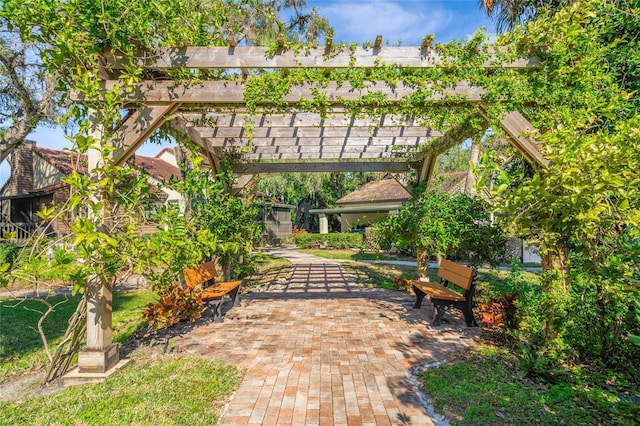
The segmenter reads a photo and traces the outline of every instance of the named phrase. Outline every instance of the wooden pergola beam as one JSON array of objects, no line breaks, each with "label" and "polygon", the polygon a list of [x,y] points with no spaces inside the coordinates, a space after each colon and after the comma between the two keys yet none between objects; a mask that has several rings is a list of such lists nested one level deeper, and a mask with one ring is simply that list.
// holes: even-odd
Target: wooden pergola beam
[{"label": "wooden pergola beam", "polygon": [[419,127],[388,127],[382,128],[360,127],[260,127],[252,129],[250,132],[241,127],[206,127],[194,126],[195,130],[199,133],[201,137],[220,140],[231,139],[246,139],[250,136],[255,139],[260,138],[312,138],[316,139],[321,138],[421,138],[441,137],[442,133]]},{"label": "wooden pergola beam", "polygon": [[141,144],[145,141],[165,122],[166,118],[174,112],[180,107],[180,103],[167,103],[169,104],[151,105],[143,106],[128,117],[114,133],[110,139],[109,144],[117,148],[112,155],[112,164],[118,166],[128,160],[135,152]]},{"label": "wooden pergola beam", "polygon": [[363,147],[386,146],[390,147],[395,146],[419,146],[432,138],[416,137],[338,137],[284,137],[276,136],[274,137],[255,137],[250,140],[245,138],[200,138],[207,141],[208,145],[212,147],[239,148],[250,146],[251,147],[323,147],[350,146]]},{"label": "wooden pergola beam", "polygon": [[[258,69],[297,68],[371,68],[383,65],[391,65],[414,68],[430,68],[447,65],[445,60],[434,49],[417,46],[400,47],[382,46],[382,37],[380,36],[373,47],[358,47],[354,50],[348,47],[337,49],[330,46],[321,46],[304,49],[297,53],[290,50],[279,49],[274,53],[267,47],[249,46],[156,48],[143,53],[134,60],[134,65],[152,70],[165,70],[190,68],[205,69],[229,69],[254,68]],[[482,63],[485,68],[537,68],[540,64],[540,59],[533,57],[498,63],[495,55]],[[104,53],[107,68],[115,70],[124,69],[127,63],[119,56],[112,53]]]},{"label": "wooden pergola beam", "polygon": [[292,127],[303,128],[332,128],[336,127],[365,128],[391,128],[395,129],[414,128],[429,129],[421,125],[412,117],[390,114],[384,114],[378,117],[355,117],[349,114],[333,112],[325,116],[315,113],[306,112],[282,114],[282,113],[249,115],[245,113],[220,113],[180,112],[180,116],[197,128],[203,126],[211,128],[243,128],[246,124],[255,130],[263,128],[288,128]]},{"label": "wooden pergola beam", "polygon": [[543,155],[540,149],[540,144],[531,136],[535,131],[534,127],[519,111],[513,111],[500,121],[501,126],[508,136],[513,145],[518,149],[529,162],[546,167],[548,166],[549,162]]},{"label": "wooden pergola beam", "polygon": [[[235,81],[206,81],[198,83],[176,83],[172,81],[146,81],[135,86],[129,91],[122,93],[122,100],[126,103],[149,103],[176,102],[188,104],[207,104],[221,106],[246,106],[244,94],[248,83]],[[317,93],[325,94],[327,102],[333,105],[340,105],[345,101],[359,100],[363,95],[372,94],[383,94],[388,102],[397,102],[408,96],[416,96],[416,87],[400,83],[395,87],[390,87],[386,82],[376,81],[363,88],[353,88],[349,82],[340,83],[332,82],[322,86],[307,83],[292,86],[288,94],[283,97],[286,102],[294,105],[303,100],[313,99]],[[446,89],[441,93],[425,93],[424,102],[441,101],[450,106],[466,103],[480,102],[486,90],[480,87],[470,86],[465,82],[461,82]],[[102,93],[107,93],[113,91],[115,87],[122,84],[116,80],[109,80],[102,83]],[[87,101],[84,94],[77,92],[71,92],[72,101],[83,102]],[[272,101],[265,99],[262,105],[272,105]]]},{"label": "wooden pergola beam", "polygon": [[239,193],[252,181],[255,176],[254,174],[243,174],[238,177],[237,178],[231,190],[231,195],[235,196]]},{"label": "wooden pergola beam", "polygon": [[433,173],[435,166],[438,154],[434,153],[430,153],[425,156],[419,171],[418,176],[417,182],[418,184],[429,181]]},{"label": "wooden pergola beam", "polygon": [[438,149],[426,154],[423,161],[418,174],[418,183],[429,182],[433,173],[435,167],[437,156],[449,149],[457,145],[479,133],[483,133],[485,129],[481,132],[470,123],[470,120],[461,125],[453,128],[446,132],[438,141]]},{"label": "wooden pergola beam", "polygon": [[397,173],[409,171],[409,164],[405,161],[390,161],[385,161],[366,162],[358,161],[322,162],[290,162],[268,163],[237,163],[233,165],[233,172],[239,174],[283,173],[312,173],[335,172],[384,172]]},{"label": "wooden pergola beam", "polygon": [[219,173],[221,169],[220,159],[222,154],[221,148],[213,145],[209,142],[201,137],[197,131],[191,126],[183,118],[178,116],[171,120],[170,124],[172,128],[187,136],[190,140],[199,146],[203,150],[213,172],[215,174]]},{"label": "wooden pergola beam", "polygon": [[352,159],[378,159],[383,160],[393,158],[401,158],[402,153],[398,153],[389,151],[382,152],[360,151],[355,152],[278,152],[266,153],[258,152],[242,154],[241,158],[248,161],[259,160],[327,160]]},{"label": "wooden pergola beam", "polygon": [[359,153],[363,152],[388,153],[403,152],[396,147],[389,145],[374,145],[354,146],[336,145],[322,146],[300,145],[294,145],[290,146],[285,145],[281,146],[255,146],[249,149],[249,153],[317,153],[319,159],[323,153]]}]

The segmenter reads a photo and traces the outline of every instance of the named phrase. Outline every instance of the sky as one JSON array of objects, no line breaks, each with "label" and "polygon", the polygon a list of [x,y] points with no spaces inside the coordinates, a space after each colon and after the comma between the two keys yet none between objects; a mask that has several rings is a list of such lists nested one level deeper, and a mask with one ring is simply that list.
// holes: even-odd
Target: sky
[{"label": "sky", "polygon": [[[322,16],[326,17],[334,28],[334,44],[343,41],[347,43],[356,42],[374,41],[377,35],[383,36],[384,44],[409,46],[420,45],[423,37],[429,34],[434,34],[436,43],[468,38],[482,26],[490,34],[495,33],[495,24],[482,14],[478,0],[441,1],[430,0],[307,0],[308,6],[315,7]],[[38,146],[57,149],[71,146],[64,136],[63,129],[40,126],[27,138],[35,141]],[[145,142],[137,151],[138,155],[155,156],[164,146]],[[10,167],[6,161],[0,164],[0,187],[10,175]]]}]

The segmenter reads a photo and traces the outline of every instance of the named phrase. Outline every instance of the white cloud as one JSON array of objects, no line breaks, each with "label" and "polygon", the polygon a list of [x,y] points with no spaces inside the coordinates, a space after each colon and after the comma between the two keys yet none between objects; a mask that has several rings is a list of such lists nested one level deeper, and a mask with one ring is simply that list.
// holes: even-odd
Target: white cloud
[{"label": "white cloud", "polygon": [[[452,19],[452,12],[436,7],[430,2],[397,2],[384,1],[350,2],[346,1],[324,5],[320,3],[318,7],[320,14],[327,18],[336,31],[335,41],[356,42],[373,41],[377,35],[381,35],[392,45],[401,40],[403,45],[412,45],[419,44],[424,36],[430,33],[434,33],[439,40],[438,33],[443,31],[449,24]],[[422,7],[429,4],[429,8]]]}]

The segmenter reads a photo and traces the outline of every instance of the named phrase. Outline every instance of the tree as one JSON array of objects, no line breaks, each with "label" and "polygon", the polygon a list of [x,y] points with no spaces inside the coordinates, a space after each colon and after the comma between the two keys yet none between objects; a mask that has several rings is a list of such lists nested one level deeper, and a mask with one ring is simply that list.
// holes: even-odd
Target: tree
[{"label": "tree", "polygon": [[[324,35],[331,34],[332,30],[327,20],[319,15],[315,8],[307,10],[307,0],[270,0],[261,2],[247,2],[246,8],[237,9],[230,19],[238,42],[245,40],[248,44],[261,46],[268,45],[277,40],[278,36],[282,36],[291,41],[300,42],[315,43]],[[289,15],[289,20],[283,19],[283,15]]]},{"label": "tree", "polygon": [[[303,202],[308,202],[315,208],[327,208],[336,207],[336,201],[366,183],[383,177],[382,173],[368,172],[360,172],[356,173],[291,173],[268,175],[259,175],[256,189],[268,197],[272,197],[283,203],[298,205]],[[340,225],[337,220],[331,224],[332,229],[339,229]]]},{"label": "tree", "polygon": [[436,190],[426,190],[419,197],[409,200],[397,214],[389,216],[387,221],[377,225],[377,232],[381,239],[381,247],[388,248],[393,244],[400,249],[415,249],[418,257],[418,277],[426,277],[427,263],[427,256],[435,256],[439,259],[455,255],[465,258],[475,265],[488,261],[493,264],[505,254],[504,246],[505,240],[500,229],[492,225],[489,220],[489,212],[483,199],[469,197],[463,194],[452,195]]},{"label": "tree", "polygon": [[[541,144],[549,163],[548,169],[501,170],[493,194],[499,216],[515,233],[532,239],[540,246],[543,259],[544,316],[547,322],[542,338],[546,342],[562,338],[570,318],[582,328],[574,330],[584,348],[583,354],[595,354],[610,363],[623,329],[631,324],[624,311],[624,287],[635,286],[638,278],[637,272],[614,274],[614,270],[622,270],[620,259],[628,258],[629,241],[637,240],[640,215],[640,182],[637,171],[640,166],[638,94],[628,90],[638,84],[627,73],[630,65],[637,63],[637,35],[640,30],[640,19],[631,2],[593,2],[572,5],[554,13],[542,11],[538,18],[527,23],[524,28],[505,34],[505,38],[519,47],[520,51],[540,55],[547,78],[537,80],[539,87],[528,86],[547,107],[526,109],[526,114],[535,126],[544,131],[535,137]],[[590,295],[588,307],[571,297],[577,290]],[[590,318],[576,319],[588,311]]]},{"label": "tree", "polygon": [[492,17],[496,20],[498,30],[503,31],[509,29],[513,29],[516,25],[524,23],[534,18],[545,8],[556,11],[575,2],[575,0],[480,0],[479,4],[488,17]]},{"label": "tree", "polygon": [[41,47],[36,44],[22,41],[17,33],[7,30],[7,23],[5,19],[0,19],[0,66],[0,163],[2,163],[13,150],[21,144],[40,122],[53,122],[56,115],[56,107],[59,100],[59,93],[56,93],[57,77],[55,72],[48,72],[42,67],[38,56]]},{"label": "tree", "polygon": [[[87,334],[87,350],[113,351],[110,329],[111,307],[111,291],[117,279],[117,273],[124,265],[161,264],[163,258],[149,259],[151,252],[144,250],[146,241],[140,238],[140,228],[145,221],[140,209],[141,197],[150,191],[147,184],[126,167],[116,166],[109,160],[114,148],[110,138],[127,115],[127,107],[116,93],[154,75],[134,64],[134,59],[141,49],[172,46],[214,46],[227,45],[229,36],[237,38],[240,30],[247,27],[238,24],[258,10],[265,18],[264,22],[281,22],[272,8],[280,2],[265,3],[260,0],[158,0],[151,4],[136,0],[123,5],[122,1],[106,0],[101,2],[29,0],[23,1],[8,0],[3,2],[0,15],[8,30],[25,46],[42,46],[34,55],[34,72],[26,77],[57,74],[56,82],[64,103],[66,94],[72,88],[88,100],[83,105],[70,105],[64,117],[65,123],[73,123],[79,128],[73,138],[76,152],[84,153],[91,149],[99,151],[103,165],[93,168],[91,177],[73,172],[67,180],[73,195],[67,205],[44,209],[40,214],[44,220],[70,215],[73,234],[64,237],[65,241],[47,241],[46,245],[61,258],[73,260],[71,277],[76,285],[76,290],[82,287],[90,306],[87,310],[87,323],[94,326]],[[110,71],[102,68],[102,56],[106,51],[121,56],[126,67],[120,75],[121,86],[114,89],[113,95],[100,96],[100,73]],[[32,127],[41,116],[32,113],[32,97],[8,98],[7,105],[16,105],[13,124],[26,117],[25,124]],[[24,251],[23,261],[6,275],[4,264],[0,284],[22,272],[36,274],[29,259],[44,258],[49,249]],[[176,79],[210,78],[214,72],[194,71],[167,73]],[[8,60],[3,63],[9,76],[22,64],[20,57],[3,52]],[[178,246],[185,252],[176,258],[185,259],[194,246]],[[2,155],[6,155],[16,144],[2,144]],[[106,368],[115,358],[111,356],[96,368]],[[21,110],[20,102],[26,102],[27,110]],[[196,233],[196,238],[203,238],[205,231]],[[284,6],[303,3],[286,1]],[[17,93],[22,96],[24,87],[18,87]],[[301,27],[293,25],[291,31],[299,31]],[[32,59],[26,53],[24,61]],[[69,353],[74,353],[76,348],[70,348]]]}]

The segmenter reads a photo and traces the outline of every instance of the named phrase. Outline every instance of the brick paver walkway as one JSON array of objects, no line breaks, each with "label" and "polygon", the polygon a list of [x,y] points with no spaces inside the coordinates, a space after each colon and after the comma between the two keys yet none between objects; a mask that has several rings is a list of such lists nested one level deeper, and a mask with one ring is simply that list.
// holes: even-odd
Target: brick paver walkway
[{"label": "brick paver walkway", "polygon": [[245,377],[239,389],[227,408],[221,424],[226,425],[383,425],[399,424],[428,425],[433,424],[416,389],[411,369],[446,358],[447,354],[473,344],[478,329],[467,329],[460,318],[444,330],[433,329],[428,324],[433,313],[426,305],[420,310],[412,309],[413,299],[410,294],[366,288],[356,283],[337,263],[294,260],[292,278],[289,284],[263,292],[245,294],[241,305],[227,312],[223,323],[204,322],[188,333],[174,339],[174,344],[189,352],[235,364],[245,369]]}]

